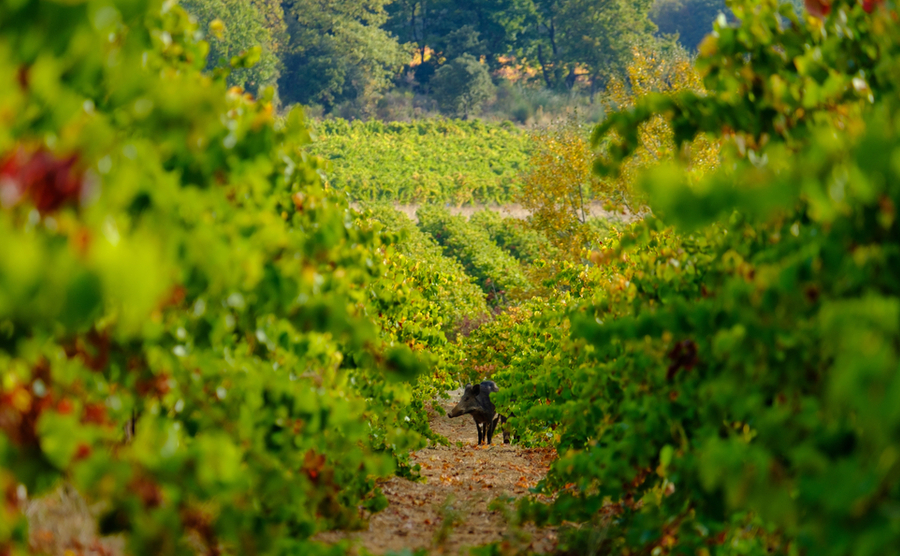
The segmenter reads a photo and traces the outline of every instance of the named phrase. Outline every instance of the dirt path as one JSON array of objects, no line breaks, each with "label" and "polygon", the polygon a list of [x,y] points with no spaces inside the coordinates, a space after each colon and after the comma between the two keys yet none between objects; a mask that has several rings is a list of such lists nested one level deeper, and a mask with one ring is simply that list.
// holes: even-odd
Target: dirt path
[{"label": "dirt path", "polygon": [[[544,476],[554,455],[550,449],[529,449],[514,445],[504,445],[499,430],[493,445],[478,447],[475,423],[467,415],[453,420],[430,410],[431,429],[451,440],[451,447],[436,446],[425,448],[412,454],[411,459],[422,466],[421,474],[426,480],[422,483],[394,477],[380,485],[389,501],[389,507],[371,518],[368,530],[353,533],[331,532],[319,535],[316,539],[328,542],[349,538],[374,553],[425,548],[434,554],[465,554],[467,548],[501,540],[517,548],[546,553],[556,546],[556,532],[554,528],[537,529],[531,525],[521,527],[516,524],[508,502],[498,509],[491,501],[523,496]],[[454,393],[449,401],[442,401],[440,405],[446,410],[452,408],[458,398],[458,393]]]},{"label": "dirt path", "polygon": [[[510,217],[518,219],[526,219],[531,213],[519,204],[512,203],[503,205],[468,205],[459,207],[455,206],[447,206],[448,211],[454,215],[462,215],[469,219],[474,213],[487,208],[498,212],[504,217]],[[589,215],[606,219],[612,221],[630,222],[639,217],[632,214],[625,214],[609,212],[603,208],[603,202],[593,201],[588,204],[587,211]],[[417,221],[416,212],[420,206],[419,204],[401,204],[395,203],[393,207],[405,214],[413,221]],[[353,208],[358,209],[360,205],[354,202],[349,205]]]},{"label": "dirt path", "polygon": [[[387,480],[380,485],[389,502],[388,508],[371,517],[368,530],[356,532],[328,532],[317,535],[316,540],[332,543],[346,538],[378,555],[391,551],[426,549],[432,554],[466,554],[467,548],[503,540],[509,548],[544,553],[556,547],[556,528],[537,529],[532,525],[521,527],[515,521],[511,503],[513,498],[524,496],[544,476],[556,453],[549,449],[531,449],[502,444],[502,434],[499,430],[491,446],[476,446],[477,434],[473,420],[468,416],[453,419],[429,409],[429,416],[432,429],[450,440],[451,446],[431,446],[413,453],[410,459],[420,465],[425,482],[416,482],[396,477]],[[59,555],[74,554],[112,556],[124,554],[124,537],[98,537],[94,510],[90,509],[74,489],[64,485],[51,494],[25,504],[23,509],[31,522],[30,541],[36,551]],[[453,407],[461,394],[459,390],[440,404],[446,411]],[[497,507],[494,500],[505,501]]]}]

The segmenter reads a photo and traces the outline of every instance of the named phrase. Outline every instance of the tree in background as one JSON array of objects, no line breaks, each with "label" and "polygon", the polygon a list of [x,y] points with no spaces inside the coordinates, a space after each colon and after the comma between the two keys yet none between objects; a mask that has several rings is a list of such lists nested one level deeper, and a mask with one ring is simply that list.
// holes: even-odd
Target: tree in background
[{"label": "tree in background", "polygon": [[592,170],[595,155],[589,141],[589,128],[575,113],[565,119],[532,134],[533,153],[517,200],[532,214],[528,225],[547,236],[553,247],[566,259],[575,261],[580,260],[584,249],[590,244],[592,235],[588,220],[591,215],[588,204],[600,184]]},{"label": "tree in background", "polygon": [[486,41],[482,40],[478,31],[474,25],[466,24],[443,35],[435,37],[433,43],[428,47],[431,51],[431,55],[425,58],[425,53],[417,50],[418,61],[413,72],[414,79],[420,90],[424,92],[430,92],[430,82],[438,68],[450,61],[464,55],[468,55],[477,59],[487,58],[489,51]]},{"label": "tree in background", "polygon": [[[608,177],[602,181],[605,196],[615,204],[621,205],[633,212],[642,209],[646,199],[634,189],[638,175],[647,168],[677,157],[684,163],[684,176],[693,183],[717,167],[719,162],[720,144],[702,135],[677,149],[671,125],[663,116],[655,116],[636,128],[641,144],[622,165],[616,178]],[[691,56],[684,48],[676,45],[652,50],[635,50],[624,78],[613,78],[603,99],[611,110],[627,110],[634,107],[636,100],[653,93],[661,93],[670,97],[685,90],[704,95],[706,91],[701,76],[694,66]],[[606,144],[601,144],[601,159],[607,160]]]},{"label": "tree in background", "polygon": [[633,47],[645,47],[654,42],[652,37],[655,27],[648,17],[651,0],[569,0],[561,6],[559,17],[565,24],[559,39],[562,53],[569,66],[570,74],[577,67],[583,67],[589,83],[592,97],[614,76],[623,74],[630,60]]},{"label": "tree in background", "polygon": [[271,37],[272,52],[282,58],[289,41],[289,37],[287,31],[287,23],[285,19],[285,15],[281,0],[250,0],[251,4],[258,10],[263,19],[263,23]]},{"label": "tree in background", "polygon": [[[703,38],[713,31],[713,23],[719,14],[723,14],[729,22],[733,22],[735,18],[731,10],[727,5],[726,0],[656,0],[650,11],[650,17],[657,26],[660,34],[667,35],[678,34],[678,42],[689,51],[695,52]],[[778,0],[782,4],[790,4],[794,7],[795,13],[800,14],[804,12],[804,0]]]},{"label": "tree in background", "polygon": [[632,47],[653,44],[655,27],[648,15],[652,0],[382,0],[184,0],[204,28],[217,19],[225,23],[211,35],[210,68],[258,44],[260,61],[253,69],[240,64],[229,81],[252,89],[277,82],[281,99],[288,103],[316,104],[352,118],[372,116],[383,93],[399,80],[404,65],[415,79],[407,81],[420,93],[431,93],[431,80],[438,69],[467,55],[483,63],[492,74],[511,76],[527,85],[539,71],[547,88],[559,91],[581,91],[586,83],[592,98],[615,75],[620,75],[629,62]]},{"label": "tree in background", "polygon": [[489,50],[486,41],[480,39],[480,35],[475,26],[467,24],[437,39],[436,44],[436,49],[446,61],[451,61],[463,55],[467,54],[479,59],[483,56],[487,57]]},{"label": "tree in background", "polygon": [[[483,58],[492,71],[507,65],[530,65],[540,67],[546,86],[552,89],[571,89],[580,76],[585,76],[593,92],[600,90],[609,77],[623,71],[628,62],[632,47],[652,42],[655,28],[648,16],[652,0],[473,0],[455,1],[399,0],[388,7],[391,16],[387,25],[401,40],[416,43],[418,52],[417,80],[424,83],[433,70],[464,53]],[[432,55],[426,60],[429,49]]]},{"label": "tree in background", "polygon": [[240,67],[232,69],[227,82],[233,86],[239,86],[251,92],[257,92],[266,86],[275,85],[279,75],[278,43],[277,38],[284,27],[283,15],[278,4],[270,0],[258,0],[254,2],[247,0],[183,0],[182,5],[198,22],[198,28],[209,31],[206,39],[210,47],[207,60],[207,70],[227,66],[232,59],[245,53],[251,53],[250,60],[257,59],[257,53],[252,49],[258,49],[258,61],[251,67]]},{"label": "tree in background", "polygon": [[650,0],[629,1],[620,0],[535,0],[535,17],[529,38],[527,52],[531,59],[536,59],[546,86],[555,89],[572,89],[580,76],[587,79],[592,96],[601,89],[612,76],[622,74],[629,61],[633,47],[652,44],[655,27],[648,17]]},{"label": "tree in background", "polygon": [[558,0],[535,0],[536,16],[532,28],[529,53],[537,59],[547,88],[554,88],[557,84],[562,83],[565,76],[565,70],[564,65],[558,62],[561,58],[557,35],[559,9],[562,2]]},{"label": "tree in background", "polygon": [[477,113],[482,103],[488,100],[493,96],[495,89],[487,68],[472,56],[468,54],[463,54],[437,70],[432,81],[433,93],[436,100],[443,111],[467,118],[470,114]]},{"label": "tree in background", "polygon": [[[590,200],[603,200],[607,209],[633,214],[646,211],[646,197],[636,189],[637,177],[643,170],[677,158],[685,163],[684,169],[688,180],[694,183],[719,165],[720,142],[701,136],[676,149],[671,124],[661,116],[654,117],[634,128],[641,144],[622,164],[620,171],[615,177],[599,177],[592,171],[598,154],[591,145],[588,128],[575,113],[566,119],[533,134],[533,151],[518,199],[531,213],[530,225],[547,236],[557,250],[571,261],[579,261],[596,240],[596,229],[590,225]],[[689,54],[677,45],[649,50],[634,49],[624,78],[613,78],[602,101],[611,110],[627,110],[635,106],[636,100],[655,92],[670,96],[686,91],[704,94],[705,88]],[[609,161],[608,142],[600,143],[600,160]]]},{"label": "tree in background", "polygon": [[279,83],[282,97],[289,102],[318,103],[329,109],[341,101],[354,101],[365,113],[371,108],[378,95],[390,84],[390,80],[409,58],[409,51],[400,45],[396,38],[381,27],[387,20],[385,9],[386,0],[285,0],[282,5],[287,16],[290,41],[284,60],[284,70]]},{"label": "tree in background", "polygon": [[[451,61],[463,53],[467,53],[477,57],[484,56],[489,67],[494,70],[504,64],[503,58],[514,54],[524,46],[523,40],[534,15],[534,0],[397,0],[387,7],[391,17],[385,27],[398,36],[402,42],[414,43],[417,47],[419,62],[425,62],[427,48],[435,52],[428,63],[436,68]],[[461,50],[460,44],[470,44]]]},{"label": "tree in background", "polygon": [[730,10],[726,5],[725,0],[656,0],[650,12],[651,19],[658,26],[660,34],[678,34],[680,44],[685,48],[694,52],[704,37],[712,31],[713,23],[720,13],[733,18]]}]

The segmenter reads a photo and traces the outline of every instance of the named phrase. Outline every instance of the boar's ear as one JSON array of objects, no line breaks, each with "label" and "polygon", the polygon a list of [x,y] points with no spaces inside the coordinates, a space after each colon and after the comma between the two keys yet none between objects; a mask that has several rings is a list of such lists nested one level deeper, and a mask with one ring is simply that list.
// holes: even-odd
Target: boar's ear
[{"label": "boar's ear", "polygon": [[481,385],[479,384],[475,384],[472,388],[472,394],[476,396],[480,394]]},{"label": "boar's ear", "polygon": [[464,391],[467,391],[471,389],[472,385],[473,384],[469,383],[465,385]]}]

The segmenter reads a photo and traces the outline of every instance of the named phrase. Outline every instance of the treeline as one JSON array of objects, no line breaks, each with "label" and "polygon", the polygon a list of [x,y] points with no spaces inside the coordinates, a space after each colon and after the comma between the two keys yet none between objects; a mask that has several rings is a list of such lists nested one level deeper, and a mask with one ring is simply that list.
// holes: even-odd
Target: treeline
[{"label": "treeline", "polygon": [[[501,119],[528,120],[537,110],[546,111],[593,96],[604,88],[612,77],[622,75],[635,50],[684,48],[693,52],[718,15],[727,10],[724,0],[463,0],[342,0],[331,2],[314,0],[183,0],[184,7],[196,18],[210,45],[207,69],[214,72],[240,53],[253,51],[249,61],[257,64],[232,70],[228,82],[254,92],[276,85],[282,103],[312,105],[326,113],[355,118],[405,119],[438,111],[448,115],[469,116],[499,96],[498,105],[519,107],[515,114],[497,105]],[[563,100],[533,94],[540,90],[556,92]]]}]

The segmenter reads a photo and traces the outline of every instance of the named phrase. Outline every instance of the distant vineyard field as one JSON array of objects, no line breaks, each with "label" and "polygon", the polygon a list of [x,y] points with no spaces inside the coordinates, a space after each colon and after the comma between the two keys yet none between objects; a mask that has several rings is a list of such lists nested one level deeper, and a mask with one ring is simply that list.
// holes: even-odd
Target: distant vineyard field
[{"label": "distant vineyard field", "polygon": [[332,161],[328,173],[328,182],[337,189],[348,192],[353,200],[371,201],[380,200],[404,203],[417,202],[449,203],[457,206],[474,203],[499,204],[511,202],[519,187],[520,176],[527,166],[531,143],[527,133],[509,124],[491,125],[475,120],[471,121],[436,119],[411,123],[353,122],[338,119],[320,122],[315,127],[317,139],[310,147],[310,152]]}]

